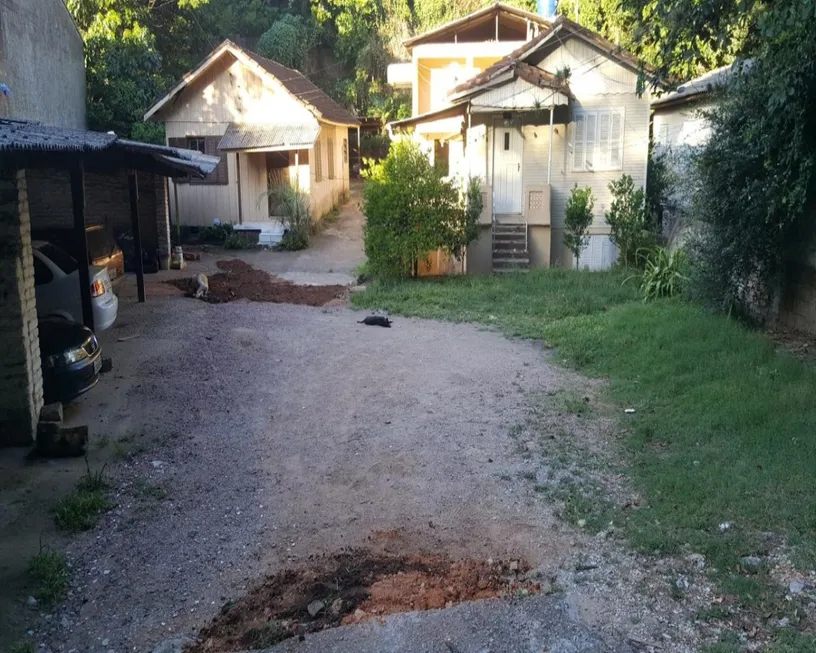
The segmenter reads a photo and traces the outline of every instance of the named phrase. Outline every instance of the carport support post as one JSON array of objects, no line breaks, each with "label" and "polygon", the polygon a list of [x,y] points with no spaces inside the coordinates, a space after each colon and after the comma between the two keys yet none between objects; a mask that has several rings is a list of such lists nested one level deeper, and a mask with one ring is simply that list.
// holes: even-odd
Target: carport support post
[{"label": "carport support post", "polygon": [[85,217],[85,196],[84,173],[84,163],[81,158],[71,167],[70,178],[75,236],[79,261],[78,275],[80,282],[80,293],[84,326],[94,330],[94,324],[91,295],[89,260],[87,245]]},{"label": "carport support post", "polygon": [[131,219],[134,242],[134,262],[136,270],[138,300],[141,304],[145,302],[145,293],[143,263],[142,245],[139,220],[138,199],[138,179],[136,171],[132,170],[128,173],[129,194]]}]

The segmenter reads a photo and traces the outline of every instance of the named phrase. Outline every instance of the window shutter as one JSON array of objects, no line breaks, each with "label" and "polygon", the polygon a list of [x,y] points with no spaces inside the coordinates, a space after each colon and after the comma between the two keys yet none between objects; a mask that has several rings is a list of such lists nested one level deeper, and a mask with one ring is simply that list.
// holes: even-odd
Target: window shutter
[{"label": "window shutter", "polygon": [[327,139],[327,155],[328,159],[327,161],[328,179],[335,179],[334,152],[334,142],[332,138]]},{"label": "window shutter", "polygon": [[575,120],[573,151],[573,170],[583,170],[585,167],[585,116],[582,114],[577,114]]},{"label": "window shutter", "polygon": [[611,113],[610,136],[609,140],[610,158],[609,164],[611,168],[617,168],[621,166],[622,158],[623,130],[623,123],[622,114],[616,111]]},{"label": "window shutter", "polygon": [[595,157],[596,159],[596,149],[595,145],[596,141],[597,114],[593,113],[585,115],[585,124],[586,134],[585,141],[586,145],[585,160],[585,166],[587,170],[593,170],[596,166]]},{"label": "window shutter", "polygon": [[[171,147],[181,149],[186,149],[186,138],[182,137],[181,138],[175,137],[177,138],[168,138],[168,145]],[[182,177],[173,178],[173,182],[177,184],[188,183],[190,180],[189,176]]]},{"label": "window shutter", "polygon": [[318,182],[322,181],[322,158],[321,143],[319,140],[314,143],[314,169],[315,181]]},{"label": "window shutter", "polygon": [[610,113],[605,111],[599,114],[599,134],[598,138],[599,144],[598,168],[609,168],[610,162]]},{"label": "window shutter", "polygon": [[205,139],[205,154],[221,158],[216,168],[206,179],[198,181],[200,183],[222,185],[227,185],[229,180],[228,170],[227,153],[221,153],[218,149],[218,145],[221,139],[221,136],[207,136]]}]

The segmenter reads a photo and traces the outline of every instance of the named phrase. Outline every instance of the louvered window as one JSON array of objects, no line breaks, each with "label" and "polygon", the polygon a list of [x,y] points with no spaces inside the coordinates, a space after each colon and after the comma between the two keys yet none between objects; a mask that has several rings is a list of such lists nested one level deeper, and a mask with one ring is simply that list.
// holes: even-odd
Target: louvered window
[{"label": "louvered window", "polygon": [[572,151],[573,159],[572,170],[577,171],[617,170],[622,168],[623,150],[624,116],[623,110],[610,109],[594,111],[580,111],[576,113],[573,128]]}]

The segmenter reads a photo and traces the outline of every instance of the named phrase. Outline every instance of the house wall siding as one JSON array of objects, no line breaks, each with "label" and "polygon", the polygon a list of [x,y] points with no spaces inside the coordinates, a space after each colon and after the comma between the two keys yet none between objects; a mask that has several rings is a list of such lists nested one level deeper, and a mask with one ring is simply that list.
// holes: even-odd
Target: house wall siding
[{"label": "house wall siding", "polygon": [[[296,124],[304,124],[317,122],[312,113],[279,85],[260,76],[228,53],[183,91],[172,107],[159,113],[155,119],[165,121],[167,139],[194,136],[223,136],[231,122],[256,124],[270,122]],[[238,160],[240,155],[241,217],[242,222],[257,222],[269,219],[267,202],[262,198],[268,186],[265,153],[227,153],[228,181],[227,185],[171,183],[170,208],[172,219],[176,221],[176,203],[181,224],[193,226],[207,226],[216,219],[233,223],[239,223]],[[332,194],[333,183],[318,188],[317,206],[323,206]],[[308,179],[308,165],[301,165],[301,189],[308,191],[313,185]],[[328,171],[324,162],[324,177]]]},{"label": "house wall siding", "polygon": [[0,96],[0,117],[41,121],[46,124],[79,129],[86,128],[86,81],[84,63],[84,45],[75,25],[62,0],[4,0],[0,5],[0,80],[11,88],[11,96]]},{"label": "house wall siding", "polygon": [[[316,178],[315,153],[314,147],[309,152],[311,210],[314,219],[320,219],[335,207],[340,204],[349,187],[349,170],[347,157],[343,157],[343,139],[348,139],[348,128],[322,123],[319,138],[322,161],[322,178],[319,182]],[[328,158],[330,154],[328,142],[329,138],[333,139],[334,179],[329,179],[329,171]]]}]

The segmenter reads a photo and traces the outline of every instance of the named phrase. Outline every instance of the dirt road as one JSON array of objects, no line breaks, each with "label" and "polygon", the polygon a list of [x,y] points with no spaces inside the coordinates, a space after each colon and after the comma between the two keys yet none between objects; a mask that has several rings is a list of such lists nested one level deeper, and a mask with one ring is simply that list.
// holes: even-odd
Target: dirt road
[{"label": "dirt road", "polygon": [[[79,403],[78,417],[91,425],[91,466],[112,459],[115,508],[92,533],[60,540],[72,565],[74,584],[67,603],[34,626],[34,637],[50,651],[148,651],[165,639],[194,633],[266,573],[309,562],[309,557],[359,547],[401,555],[422,552],[459,558],[522,558],[546,577],[576,588],[568,597],[570,617],[603,628],[611,624],[659,638],[663,624],[675,620],[625,608],[629,600],[659,609],[659,597],[637,595],[647,585],[631,560],[563,524],[532,482],[541,471],[514,434],[527,417],[529,393],[554,393],[575,379],[549,362],[541,346],[471,326],[397,318],[391,330],[358,324],[359,314],[348,310],[240,302],[216,305],[180,298],[161,298],[142,306],[125,303],[118,326],[103,335],[103,346],[114,358],[114,374]],[[572,573],[590,555],[594,577]],[[604,633],[615,639],[621,632],[609,627]]]}]

